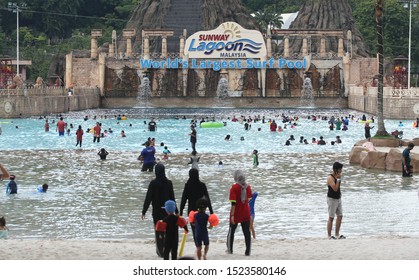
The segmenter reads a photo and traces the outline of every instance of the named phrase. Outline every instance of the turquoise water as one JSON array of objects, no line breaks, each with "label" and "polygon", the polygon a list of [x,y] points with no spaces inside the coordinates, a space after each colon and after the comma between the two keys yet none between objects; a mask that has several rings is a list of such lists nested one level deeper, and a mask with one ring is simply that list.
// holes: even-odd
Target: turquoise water
[{"label": "turquoise water", "polygon": [[[0,194],[0,215],[6,215],[11,238],[117,239],[122,238],[153,239],[151,209],[147,213],[145,222],[140,219],[142,207],[148,184],[155,174],[141,172],[137,157],[147,137],[156,137],[157,156],[161,157],[163,148],[159,144],[164,142],[172,153],[165,163],[167,176],[174,184],[176,197],[179,204],[184,185],[188,178],[190,146],[188,133],[191,118],[205,116],[227,122],[227,126],[220,128],[198,128],[197,150],[200,155],[200,178],[207,184],[215,212],[220,216],[221,224],[210,232],[211,238],[224,240],[228,230],[228,191],[233,182],[232,175],[235,169],[245,169],[249,185],[260,194],[256,202],[256,232],[259,239],[324,237],[327,218],[326,193],[326,178],[334,161],[341,161],[344,165],[342,184],[344,218],[341,232],[348,236],[367,236],[396,235],[419,236],[418,218],[419,203],[416,177],[403,179],[399,173],[365,169],[348,163],[348,153],[355,142],[363,138],[364,132],[362,123],[351,122],[347,132],[330,131],[327,121],[312,121],[307,119],[308,115],[344,116],[350,114],[361,116],[360,112],[329,110],[238,110],[224,109],[193,109],[154,110],[142,109],[120,110],[92,110],[64,115],[65,121],[74,124],[69,136],[59,137],[51,123],[50,133],[44,132],[44,118],[0,120],[3,132],[0,136],[0,162],[16,175],[19,190],[17,195]],[[280,133],[270,133],[268,124],[254,123],[249,131],[244,130],[243,124],[230,122],[231,117],[264,115],[277,121],[282,113],[301,116],[297,127]],[[92,119],[95,114],[105,128],[112,128],[115,132],[102,139],[100,144],[93,144],[91,133],[85,133],[83,148],[76,148],[75,130],[79,124],[86,128],[93,127],[96,121]],[[309,139],[323,135],[328,144],[324,146],[299,144],[298,140],[301,135]],[[403,131],[406,139],[416,137],[418,131],[412,128],[411,122],[404,121]],[[147,132],[143,121],[148,122],[151,116],[157,116],[158,132]],[[110,154],[105,162],[98,159],[97,151],[104,146]],[[253,169],[251,153],[255,149],[259,150],[259,167]],[[36,187],[46,181],[50,187],[47,194],[36,193]],[[399,120],[390,120],[385,122],[388,131],[398,129]],[[292,133],[297,140],[290,146],[284,146],[285,141]],[[335,139],[336,135],[341,136],[343,144],[331,146],[330,141]],[[119,122],[112,117],[118,114],[128,115],[128,120]],[[224,141],[225,134],[231,134],[233,141]],[[127,138],[120,137],[120,130],[125,130]],[[85,115],[91,116],[87,122],[82,119]],[[217,166],[220,159],[224,163],[223,167]],[[49,115],[50,120],[58,118]]]},{"label": "turquoise water", "polygon": [[[348,152],[356,141],[364,138],[363,124],[357,123],[357,119],[351,120],[348,131],[329,130],[328,122],[324,120],[311,121],[307,118],[313,114],[323,116],[345,116],[351,114],[361,116],[358,112],[331,110],[321,111],[297,110],[235,110],[231,109],[173,110],[163,109],[159,111],[143,109],[131,109],[122,112],[129,118],[124,121],[117,120],[115,116],[122,111],[108,110],[101,110],[80,112],[64,115],[66,123],[74,125],[69,134],[59,138],[56,129],[57,116],[49,116],[50,130],[47,134],[44,130],[45,119],[23,119],[1,120],[3,133],[0,139],[1,150],[49,150],[74,149],[76,142],[75,130],[81,125],[84,131],[83,144],[83,149],[97,149],[101,147],[111,150],[128,151],[126,150],[138,151],[142,150],[142,145],[148,137],[156,137],[156,145],[158,150],[162,150],[161,143],[167,145],[172,152],[178,153],[190,150],[189,134],[190,130],[190,120],[195,116],[199,119],[208,117],[219,122],[226,122],[227,126],[219,128],[198,128],[198,136],[197,151],[205,153],[251,153],[255,148],[264,153],[287,153],[292,152],[305,153],[333,151]],[[243,123],[231,122],[231,117],[243,115],[247,117],[264,116],[266,120],[275,119],[278,124],[284,127],[280,117],[283,113],[288,116],[300,116],[294,129],[287,123],[287,129],[280,133],[270,133],[268,123],[256,122],[251,122],[251,129],[245,131]],[[101,144],[93,143],[93,135],[87,132],[87,128],[93,128],[98,120],[102,125],[102,131],[111,128],[114,132],[101,139]],[[300,136],[305,137],[310,144],[313,137],[317,139],[322,135],[329,146],[303,145],[299,143]],[[411,139],[419,135],[418,131],[412,128],[411,122],[404,121],[404,137]],[[150,120],[150,116],[157,116],[156,120],[158,128],[156,132],[147,132],[147,124]],[[400,129],[398,120],[390,120],[385,122],[388,131]],[[284,147],[285,142],[292,134],[296,139],[291,146]],[[344,142],[331,148],[330,142],[335,140],[338,135]],[[223,141],[227,134],[231,135],[232,141]],[[126,138],[121,137],[121,130],[125,130]],[[82,120],[85,115],[90,116],[87,121]],[[371,132],[374,136],[375,129]]]}]

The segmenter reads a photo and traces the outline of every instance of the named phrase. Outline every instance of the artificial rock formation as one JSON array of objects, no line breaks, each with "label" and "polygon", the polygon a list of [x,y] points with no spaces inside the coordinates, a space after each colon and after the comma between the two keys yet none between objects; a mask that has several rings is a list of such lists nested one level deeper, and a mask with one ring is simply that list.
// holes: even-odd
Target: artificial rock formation
[{"label": "artificial rock formation", "polygon": [[[399,140],[393,139],[376,139],[372,138],[371,140],[374,144],[375,147],[384,147],[389,149],[381,149],[374,151],[370,151],[366,148],[361,146],[366,140],[358,141],[353,147],[349,155],[349,164],[360,164],[363,168],[372,169],[377,169],[390,171],[401,172],[402,164],[402,153],[409,142],[413,142],[414,143],[419,142],[419,138],[416,138],[411,141],[407,140],[400,141],[401,147],[395,146],[393,144]],[[411,159],[412,171],[415,173],[419,172],[419,154],[415,153],[414,150],[410,153]]]},{"label": "artificial rock formation", "polygon": [[[362,36],[355,24],[350,5],[348,0],[307,0],[302,6],[296,18],[291,25],[289,29],[311,29],[316,30],[339,29],[343,29],[345,34],[350,30],[352,31],[352,53],[354,56],[365,57],[369,57],[369,51],[363,40]],[[301,38],[296,38],[290,41],[290,48],[292,52],[299,53],[301,52],[302,40]],[[325,50],[338,49],[338,40],[326,40]],[[320,49],[320,41],[312,41],[312,48]]]},{"label": "artificial rock formation", "polygon": [[[134,11],[132,16],[126,25],[126,29],[134,29],[136,34],[133,40],[133,52],[140,52],[142,41],[142,30],[156,29],[173,30],[175,36],[167,38],[167,46],[168,52],[179,52],[179,37],[183,35],[183,30],[186,29],[188,36],[198,31],[214,29],[224,22],[229,21],[237,22],[246,29],[258,29],[257,23],[239,0],[145,0],[140,2]],[[157,38],[151,41],[151,52],[161,52],[161,38]],[[125,48],[123,42],[121,42],[121,49]]]}]

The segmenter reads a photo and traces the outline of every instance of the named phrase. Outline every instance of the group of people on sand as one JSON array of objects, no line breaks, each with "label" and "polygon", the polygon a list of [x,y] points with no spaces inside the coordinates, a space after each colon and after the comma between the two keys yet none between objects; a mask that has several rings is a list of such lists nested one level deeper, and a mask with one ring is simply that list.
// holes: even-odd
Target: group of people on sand
[{"label": "group of people on sand", "polygon": [[[174,187],[172,181],[167,178],[165,172],[165,167],[162,162],[155,165],[155,173],[156,177],[150,182],[144,202],[142,212],[141,219],[144,220],[151,204],[152,206],[152,215],[155,232],[156,254],[166,260],[170,259],[177,259],[178,255],[178,249],[179,237],[178,228],[184,228],[185,234],[189,231],[186,222],[182,216],[185,209],[189,220],[195,246],[197,259],[207,259],[207,254],[209,250],[209,238],[208,229],[218,224],[218,218],[214,213],[209,193],[205,183],[201,182],[199,176],[199,170],[195,168],[189,169],[189,178],[185,184],[183,191],[179,210],[176,204],[176,199],[174,193]],[[227,253],[232,254],[233,250],[234,237],[237,226],[241,224],[246,246],[245,255],[249,256],[251,252],[251,233],[255,239],[255,235],[252,219],[254,219],[254,203],[258,193],[252,193],[251,186],[247,183],[244,173],[240,170],[236,170],[234,174],[234,183],[231,188],[229,197],[230,203],[230,224],[227,236]],[[210,215],[205,212],[208,208]]]},{"label": "group of people on sand", "polygon": [[[189,172],[189,178],[184,187],[179,210],[177,206],[173,183],[165,176],[165,166],[159,162],[155,167],[156,178],[150,182],[143,205],[141,220],[145,219],[148,209],[152,204],[152,215],[154,227],[156,250],[157,255],[165,259],[178,259],[179,227],[184,229],[186,235],[188,231],[186,220],[182,217],[187,203],[187,211],[193,236],[193,240],[196,247],[196,255],[198,259],[206,259],[209,248],[208,228],[212,226],[210,219],[214,212],[206,184],[199,180],[199,170],[191,168]],[[229,228],[226,240],[226,254],[233,254],[235,234],[238,224],[241,226],[245,242],[245,256],[251,256],[251,237],[256,238],[254,227],[254,220],[255,216],[254,205],[258,192],[252,192],[251,186],[247,182],[244,172],[240,170],[236,170],[233,175],[234,181],[229,193],[230,208],[229,217]],[[327,234],[329,240],[346,239],[340,232],[343,215],[341,196],[341,186],[343,165],[336,161],[332,167],[332,172],[327,178],[327,203],[328,207]],[[333,224],[336,217],[334,234],[332,234]],[[210,215],[205,212],[208,208]],[[253,154],[257,155],[256,149]]]}]

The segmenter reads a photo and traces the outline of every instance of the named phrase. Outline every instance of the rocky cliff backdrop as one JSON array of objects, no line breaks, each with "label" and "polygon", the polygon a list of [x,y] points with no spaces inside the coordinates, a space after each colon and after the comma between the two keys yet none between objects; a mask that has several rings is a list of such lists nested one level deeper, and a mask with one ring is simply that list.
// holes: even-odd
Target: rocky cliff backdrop
[{"label": "rocky cliff backdrop", "polygon": [[[335,29],[352,30],[352,38],[353,56],[369,57],[369,51],[363,40],[362,36],[355,24],[351,8],[347,0],[307,0],[301,8],[297,17],[291,25],[289,29],[314,29],[318,30],[331,29]],[[293,52],[300,52],[301,46],[301,39],[290,40],[290,47]],[[338,40],[326,40],[326,49],[337,49]],[[316,43],[311,46],[317,48]]]},{"label": "rocky cliff backdrop", "polygon": [[[127,29],[136,29],[136,35],[134,43],[134,52],[140,52],[142,40],[141,35],[141,30],[146,29],[163,29],[174,30],[174,36],[168,39],[168,52],[179,52],[179,37],[183,34],[183,30],[187,28],[187,36],[201,30],[208,30],[216,28],[222,23],[228,21],[233,21],[238,23],[248,29],[258,29],[258,25],[249,12],[242,4],[240,0],[145,0],[140,2],[126,26]],[[154,52],[161,52],[161,47],[160,38],[151,43]]]}]

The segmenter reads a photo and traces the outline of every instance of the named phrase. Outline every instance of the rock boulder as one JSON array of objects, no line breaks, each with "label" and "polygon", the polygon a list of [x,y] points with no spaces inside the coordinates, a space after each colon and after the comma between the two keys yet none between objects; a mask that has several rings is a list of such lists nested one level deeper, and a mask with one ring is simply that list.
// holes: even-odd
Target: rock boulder
[{"label": "rock boulder", "polygon": [[361,153],[364,152],[368,152],[368,149],[365,148],[361,146],[354,146],[351,151],[349,155],[349,163],[352,164],[360,164],[361,162]]},{"label": "rock boulder", "polygon": [[370,168],[385,170],[386,168],[386,158],[387,154],[386,152],[376,151],[367,151],[365,157],[362,156],[365,152],[361,153],[361,160],[360,164],[363,168],[372,169]]},{"label": "rock boulder", "polygon": [[390,171],[401,171],[402,154],[400,150],[395,148],[391,149],[390,149],[386,158],[386,169]]}]

